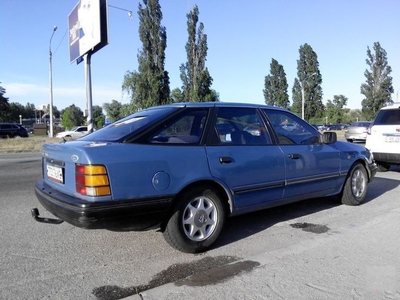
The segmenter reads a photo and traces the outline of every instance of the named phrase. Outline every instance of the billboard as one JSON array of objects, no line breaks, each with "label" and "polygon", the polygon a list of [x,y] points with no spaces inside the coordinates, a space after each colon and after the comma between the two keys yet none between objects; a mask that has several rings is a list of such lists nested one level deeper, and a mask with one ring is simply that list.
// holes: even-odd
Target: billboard
[{"label": "billboard", "polygon": [[68,16],[69,41],[70,63],[72,63],[90,51],[92,54],[108,44],[108,35],[107,0],[80,0],[76,5]]}]

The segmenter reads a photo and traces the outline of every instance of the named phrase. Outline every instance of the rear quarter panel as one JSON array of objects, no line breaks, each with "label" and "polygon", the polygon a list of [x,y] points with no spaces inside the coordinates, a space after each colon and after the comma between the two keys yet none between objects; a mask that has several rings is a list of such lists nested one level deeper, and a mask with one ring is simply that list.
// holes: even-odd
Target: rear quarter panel
[{"label": "rear quarter panel", "polygon": [[[56,146],[47,147],[47,151],[52,158],[65,161],[66,167],[66,185],[50,182],[52,186],[67,193],[78,196],[75,192],[75,163],[71,158],[74,154],[78,158],[76,163],[105,165],[109,177],[112,194],[111,200],[120,200],[151,197],[158,197],[168,195],[175,195],[186,186],[192,182],[203,179],[209,179],[210,177],[204,146],[178,146],[125,144],[114,143],[92,144],[86,142],[74,141]],[[97,200],[110,200],[110,196],[96,199]],[[95,200],[89,197],[85,200]]]}]

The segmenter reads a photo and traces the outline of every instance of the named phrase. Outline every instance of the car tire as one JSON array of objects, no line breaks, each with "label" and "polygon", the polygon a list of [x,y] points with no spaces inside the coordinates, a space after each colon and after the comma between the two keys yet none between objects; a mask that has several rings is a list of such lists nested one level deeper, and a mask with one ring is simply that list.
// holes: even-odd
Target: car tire
[{"label": "car tire", "polygon": [[198,186],[184,193],[173,209],[170,217],[167,222],[163,235],[168,244],[177,250],[188,253],[197,253],[205,251],[216,241],[221,231],[225,221],[225,208],[221,200],[216,191],[204,186]]},{"label": "car tire", "polygon": [[381,162],[377,162],[377,168],[378,166],[377,171],[380,172],[387,172],[390,168],[390,164],[383,163]]},{"label": "car tire", "polygon": [[353,206],[361,204],[365,200],[367,192],[368,186],[368,178],[367,173],[365,167],[360,163],[358,163],[353,166],[345,182],[342,195],[342,203],[347,205],[351,205]]}]

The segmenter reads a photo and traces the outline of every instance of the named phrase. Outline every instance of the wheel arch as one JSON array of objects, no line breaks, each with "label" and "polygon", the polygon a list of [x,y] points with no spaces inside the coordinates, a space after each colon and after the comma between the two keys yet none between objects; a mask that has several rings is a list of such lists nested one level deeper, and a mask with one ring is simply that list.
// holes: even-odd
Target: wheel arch
[{"label": "wheel arch", "polygon": [[[369,167],[369,163],[365,158],[363,159],[359,159],[358,162],[361,162],[365,168],[367,173],[368,178],[368,182],[372,182],[371,181],[374,175]],[[352,168],[354,165],[353,163]]]},{"label": "wheel arch", "polygon": [[[347,173],[342,187],[339,196],[341,200],[342,204],[350,205],[354,206],[355,205],[360,205],[365,199],[368,187],[368,183],[372,180],[372,175],[368,166],[368,161],[362,158],[359,158],[353,162],[349,169]],[[356,195],[355,196],[352,190],[350,193],[349,189],[350,189],[348,180],[353,176],[353,171],[357,165],[364,167],[366,178],[366,182],[364,187],[362,188],[365,192],[363,191],[360,197]],[[353,189],[353,187],[350,188]]]},{"label": "wheel arch", "polygon": [[346,180],[350,175],[351,171],[357,163],[358,164],[361,163],[366,170],[368,178],[368,182],[370,182],[372,177],[371,171],[370,170],[368,166],[368,162],[364,159],[362,158],[358,158],[360,159],[355,160],[350,167],[346,175]]},{"label": "wheel arch", "polygon": [[227,218],[232,213],[233,209],[233,202],[232,195],[229,189],[224,186],[220,183],[212,180],[198,180],[200,181],[193,182],[183,188],[174,198],[168,212],[166,216],[160,225],[161,231],[164,231],[169,218],[174,210],[174,208],[180,200],[181,196],[187,192],[195,187],[203,186],[205,188],[210,188],[214,190],[218,195],[221,199],[222,204],[223,203],[225,211]]}]

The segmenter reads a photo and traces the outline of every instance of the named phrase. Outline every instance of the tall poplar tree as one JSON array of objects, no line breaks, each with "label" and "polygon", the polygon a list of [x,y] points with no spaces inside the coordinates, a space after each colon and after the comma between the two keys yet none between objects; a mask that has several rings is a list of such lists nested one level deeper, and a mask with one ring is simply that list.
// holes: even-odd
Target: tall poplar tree
[{"label": "tall poplar tree", "polygon": [[286,78],[286,74],[282,65],[279,64],[278,61],[272,58],[270,66],[270,75],[265,76],[264,90],[263,90],[265,101],[265,103],[269,105],[282,107],[287,108],[289,104],[289,97],[287,91],[288,86]]},{"label": "tall poplar tree", "polygon": [[294,83],[292,89],[292,105],[290,108],[291,111],[299,116],[301,116],[302,106],[302,96],[301,85],[297,77],[294,79]]},{"label": "tall poplar tree", "polygon": [[361,94],[365,97],[362,101],[362,112],[365,119],[372,120],[376,115],[380,108],[392,102],[391,95],[394,92],[392,84],[392,77],[389,76],[392,70],[388,63],[386,51],[381,46],[379,42],[375,42],[373,47],[374,53],[367,46],[367,57],[366,62],[370,69],[365,70],[364,74],[366,78],[366,83],[361,84]]},{"label": "tall poplar tree", "polygon": [[10,113],[10,105],[8,102],[9,99],[4,96],[5,92],[6,94],[6,89],[1,86],[0,87],[0,121],[6,122],[4,121],[9,121]]},{"label": "tall poplar tree", "polygon": [[206,66],[205,66],[208,48],[207,43],[207,36],[204,32],[204,25],[201,21],[197,27],[199,19],[199,10],[196,4],[193,9],[187,15],[187,22],[188,40],[185,47],[187,55],[187,63],[180,65],[180,77],[182,81],[182,91],[185,101],[195,102],[212,101],[218,101],[218,95],[215,91],[211,90],[212,81],[213,81]]},{"label": "tall poplar tree", "polygon": [[165,50],[167,46],[167,39],[166,28],[161,25],[162,17],[161,7],[158,0],[143,0],[143,5],[139,3],[138,11],[139,21],[139,33],[142,44],[142,48],[139,52],[138,57],[138,71],[131,72],[129,71],[125,74],[122,89],[128,92],[131,96],[131,104],[132,110],[142,109],[147,107],[165,104],[170,102],[169,97],[170,93],[168,72],[164,70],[165,60]]},{"label": "tall poplar tree", "polygon": [[306,43],[299,48],[299,54],[300,58],[297,61],[297,73],[299,82],[301,86],[302,96],[304,99],[304,119],[309,120],[312,118],[319,118],[323,116],[324,110],[324,106],[322,102],[322,77],[319,70],[319,64],[317,54],[313,50],[311,46]]}]

